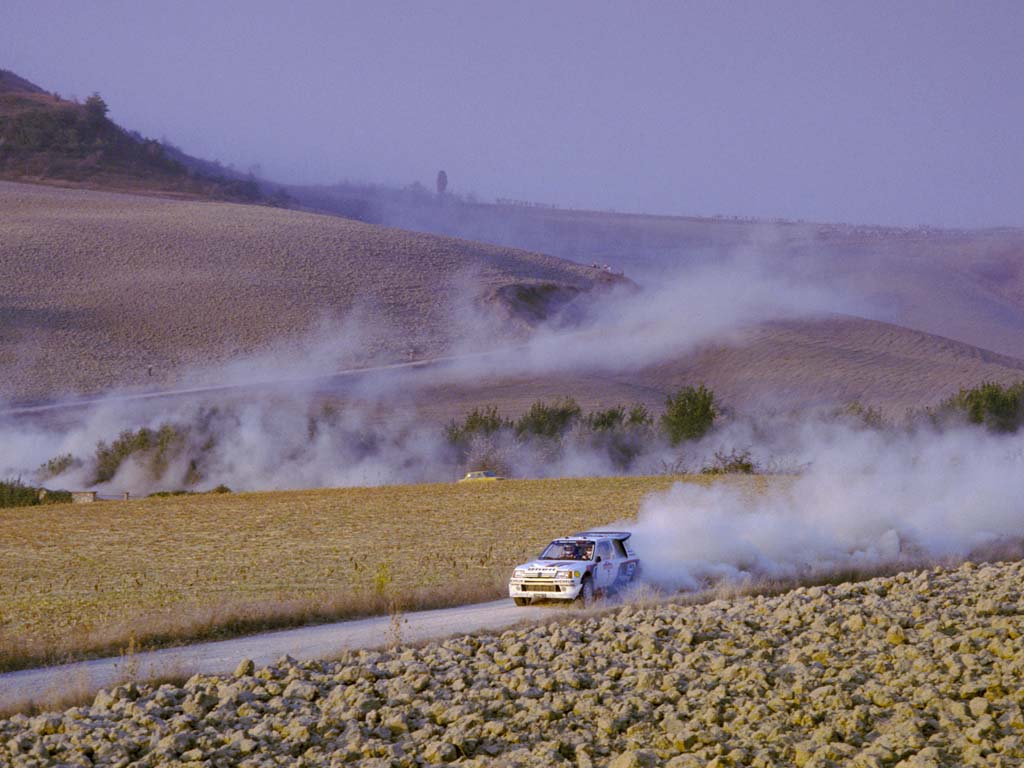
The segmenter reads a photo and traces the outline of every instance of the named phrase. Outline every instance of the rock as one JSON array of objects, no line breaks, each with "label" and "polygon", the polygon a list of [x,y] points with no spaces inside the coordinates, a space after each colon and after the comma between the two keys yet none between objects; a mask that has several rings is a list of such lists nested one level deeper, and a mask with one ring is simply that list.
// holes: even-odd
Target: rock
[{"label": "rock", "polygon": [[282,696],[287,699],[299,699],[307,701],[312,701],[319,696],[319,691],[316,686],[300,679],[293,679],[283,691]]},{"label": "rock", "polygon": [[434,764],[438,764],[450,762],[454,760],[458,757],[458,749],[453,745],[449,743],[440,741],[431,741],[425,747],[422,754],[424,759],[429,763]]},{"label": "rock", "polygon": [[865,625],[865,621],[862,615],[858,614],[853,614],[841,625],[847,630],[854,632],[858,632],[864,629]]},{"label": "rock", "polygon": [[234,673],[234,677],[241,677],[250,676],[254,673],[255,667],[254,663],[251,659],[245,658],[240,661],[236,667]]},{"label": "rock", "polygon": [[906,643],[907,639],[905,631],[898,625],[891,625],[886,632],[886,640],[889,644],[898,646]]},{"label": "rock", "polygon": [[988,700],[982,697],[976,697],[971,699],[968,706],[971,713],[975,718],[979,718],[984,715],[989,711],[989,704]]},{"label": "rock", "polygon": [[609,764],[609,768],[651,768],[657,764],[657,756],[654,752],[647,750],[630,750],[620,754],[611,760]]}]

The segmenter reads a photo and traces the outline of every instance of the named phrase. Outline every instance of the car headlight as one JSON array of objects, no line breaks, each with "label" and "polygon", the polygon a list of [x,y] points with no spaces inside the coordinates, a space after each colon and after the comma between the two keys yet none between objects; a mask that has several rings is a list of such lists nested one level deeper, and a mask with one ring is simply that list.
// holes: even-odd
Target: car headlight
[{"label": "car headlight", "polygon": [[525,578],[526,574],[526,572],[522,570],[517,569],[515,570],[514,571],[513,578]]},{"label": "car headlight", "polygon": [[560,571],[557,576],[562,579],[572,579],[578,577],[578,572],[574,571]]}]

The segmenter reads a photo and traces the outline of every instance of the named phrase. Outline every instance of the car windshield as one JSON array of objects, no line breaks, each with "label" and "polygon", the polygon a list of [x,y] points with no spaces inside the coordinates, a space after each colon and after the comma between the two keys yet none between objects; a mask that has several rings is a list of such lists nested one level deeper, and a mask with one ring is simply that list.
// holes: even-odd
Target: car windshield
[{"label": "car windshield", "polygon": [[549,544],[540,557],[541,560],[591,560],[594,552],[594,541],[557,541]]}]

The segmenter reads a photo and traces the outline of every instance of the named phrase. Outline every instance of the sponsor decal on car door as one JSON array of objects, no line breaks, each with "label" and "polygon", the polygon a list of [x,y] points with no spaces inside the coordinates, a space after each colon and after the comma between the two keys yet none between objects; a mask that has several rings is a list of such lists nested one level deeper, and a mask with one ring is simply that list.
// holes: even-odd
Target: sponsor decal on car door
[{"label": "sponsor decal on car door", "polygon": [[609,587],[614,583],[616,574],[616,564],[614,560],[613,551],[610,542],[606,541],[602,541],[597,544],[596,555],[601,561],[595,565],[595,586],[601,589],[605,589]]}]

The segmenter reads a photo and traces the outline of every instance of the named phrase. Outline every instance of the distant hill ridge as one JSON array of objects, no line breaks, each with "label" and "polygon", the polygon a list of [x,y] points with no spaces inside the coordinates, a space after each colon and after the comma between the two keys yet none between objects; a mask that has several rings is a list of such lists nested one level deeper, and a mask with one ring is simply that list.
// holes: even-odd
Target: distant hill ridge
[{"label": "distant hill ridge", "polygon": [[43,89],[27,80],[8,70],[0,69],[0,93],[16,93],[43,94],[47,93]]},{"label": "distant hill ridge", "polygon": [[8,70],[0,70],[0,179],[143,193],[160,193],[193,198],[207,198],[246,202],[267,202],[267,197],[255,180],[232,173],[216,164],[192,158],[181,151],[122,128],[108,118],[106,103],[95,93],[83,104],[61,98]]}]

